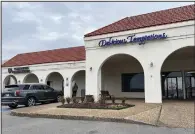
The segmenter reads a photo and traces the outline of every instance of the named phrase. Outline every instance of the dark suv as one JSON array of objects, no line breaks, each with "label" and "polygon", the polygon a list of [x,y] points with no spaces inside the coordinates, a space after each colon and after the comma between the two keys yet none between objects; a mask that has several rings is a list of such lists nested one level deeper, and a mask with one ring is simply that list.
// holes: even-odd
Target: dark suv
[{"label": "dark suv", "polygon": [[36,103],[41,103],[50,102],[54,101],[59,102],[61,97],[63,96],[63,92],[61,91],[54,90],[54,89],[45,84],[35,83],[31,83],[29,84],[19,84],[6,86],[2,93],[1,100],[2,105],[7,105],[11,108],[15,108],[19,105],[32,106],[36,105]]}]

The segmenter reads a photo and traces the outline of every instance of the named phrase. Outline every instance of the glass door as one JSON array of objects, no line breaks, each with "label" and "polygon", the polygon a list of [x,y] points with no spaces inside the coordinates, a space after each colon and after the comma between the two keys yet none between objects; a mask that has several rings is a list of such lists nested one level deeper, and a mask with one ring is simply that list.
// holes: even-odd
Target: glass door
[{"label": "glass door", "polygon": [[177,82],[177,78],[175,77],[171,78],[167,78],[167,98],[174,99],[174,98],[178,98],[178,92],[177,88],[178,90]]},{"label": "glass door", "polygon": [[186,95],[187,99],[190,99],[195,98],[195,76],[189,76],[187,77],[186,78]]}]

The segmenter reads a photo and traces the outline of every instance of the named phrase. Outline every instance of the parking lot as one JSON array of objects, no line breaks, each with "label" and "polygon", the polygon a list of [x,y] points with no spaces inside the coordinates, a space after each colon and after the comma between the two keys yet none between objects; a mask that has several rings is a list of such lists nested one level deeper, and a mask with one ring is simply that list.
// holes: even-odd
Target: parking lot
[{"label": "parking lot", "polygon": [[194,129],[174,128],[160,127],[156,127],[144,125],[130,124],[122,123],[108,122],[92,121],[62,120],[55,119],[37,118],[36,118],[9,116],[10,110],[8,107],[3,106],[2,109],[2,133],[5,134],[24,134],[28,133],[29,134],[60,134],[64,133],[65,134],[120,134],[130,134],[128,133],[137,134],[165,134],[163,133],[172,134],[194,134]]}]

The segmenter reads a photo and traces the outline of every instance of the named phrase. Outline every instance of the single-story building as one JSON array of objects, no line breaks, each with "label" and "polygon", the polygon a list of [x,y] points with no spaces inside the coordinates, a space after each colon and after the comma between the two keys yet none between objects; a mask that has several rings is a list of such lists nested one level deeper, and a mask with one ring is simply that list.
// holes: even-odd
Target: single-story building
[{"label": "single-story building", "polygon": [[72,88],[75,83],[78,85],[78,90],[76,96],[80,97],[85,94],[94,95],[95,100],[97,101],[101,90],[105,90],[116,97],[139,98],[144,98],[146,103],[162,103],[163,98],[168,99],[191,99],[195,98],[195,11],[195,5],[189,5],[187,6],[179,7],[125,18],[99,29],[85,35],[84,36],[85,46],[74,47],[28,53],[19,54],[7,61],[2,66],[2,86],[17,83],[29,83],[33,82],[45,83],[58,90],[64,90],[64,97],[72,96]]}]

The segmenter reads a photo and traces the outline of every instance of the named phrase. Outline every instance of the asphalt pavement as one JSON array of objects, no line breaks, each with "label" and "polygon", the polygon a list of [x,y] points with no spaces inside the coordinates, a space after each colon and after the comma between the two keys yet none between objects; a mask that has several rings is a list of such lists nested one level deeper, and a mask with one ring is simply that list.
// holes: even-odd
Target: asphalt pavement
[{"label": "asphalt pavement", "polygon": [[58,134],[194,134],[194,129],[174,128],[160,127],[156,127],[145,125],[130,124],[124,123],[107,122],[93,121],[89,121],[67,120],[50,119],[42,118],[36,118],[9,116],[10,110],[8,107],[3,106],[1,111],[2,113],[2,133],[5,134]]}]

